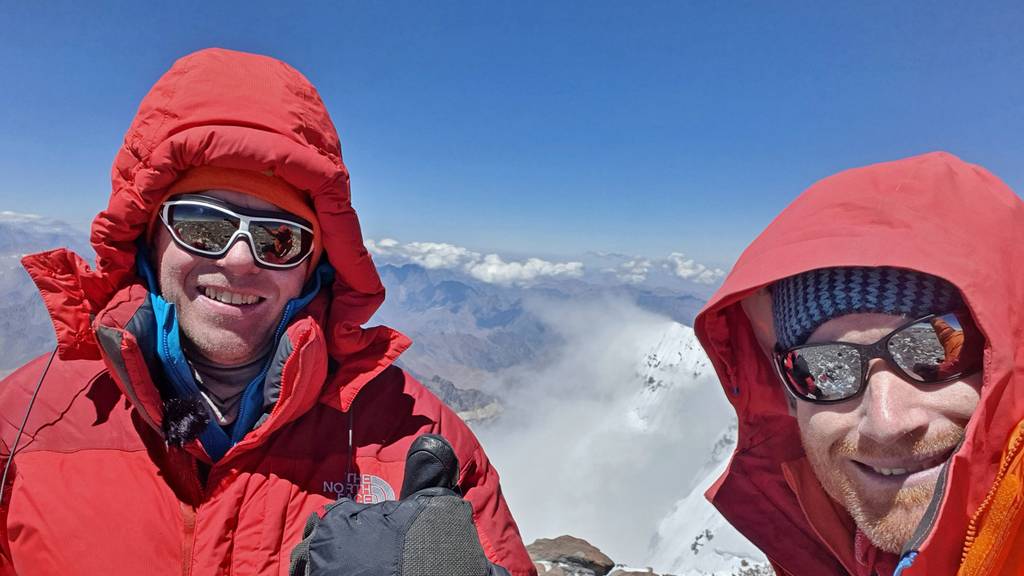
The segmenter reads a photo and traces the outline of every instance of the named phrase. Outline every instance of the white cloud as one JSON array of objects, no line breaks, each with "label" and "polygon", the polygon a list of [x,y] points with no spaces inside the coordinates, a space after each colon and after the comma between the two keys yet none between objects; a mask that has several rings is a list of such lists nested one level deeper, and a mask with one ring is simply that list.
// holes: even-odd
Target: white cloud
[{"label": "white cloud", "polygon": [[621,264],[616,271],[618,278],[624,282],[634,284],[638,284],[645,281],[652,264],[650,260],[645,258],[636,258]]},{"label": "white cloud", "polygon": [[404,244],[390,238],[385,238],[378,241],[370,239],[365,240],[366,248],[375,256],[399,260],[403,262],[412,262],[429,269],[446,268],[455,268],[468,262],[479,260],[480,255],[465,248],[445,243],[423,242],[415,242]]},{"label": "white cloud", "polygon": [[371,239],[364,239],[364,245],[371,254],[375,256],[387,256],[393,253],[392,249],[399,245],[396,240],[388,238],[384,238],[378,241]]},{"label": "white cloud", "polygon": [[725,276],[725,272],[719,268],[711,269],[702,264],[698,263],[693,258],[688,258],[682,253],[674,252],[669,255],[664,265],[670,269],[677,276],[682,279],[704,284],[712,284]]},{"label": "white cloud", "polygon": [[445,243],[421,242],[412,242],[403,246],[405,255],[413,262],[429,269],[446,268],[454,268],[476,260],[480,255],[465,248]]},{"label": "white cloud", "polygon": [[523,284],[532,282],[544,277],[580,277],[583,273],[583,264],[579,262],[552,262],[537,258],[529,258],[524,261],[506,261],[496,254],[483,255],[466,248],[446,243],[424,242],[412,242],[404,244],[388,237],[377,241],[370,239],[365,240],[366,247],[373,255],[397,263],[411,262],[429,269],[458,269],[483,282],[499,284]]},{"label": "white cloud", "polygon": [[542,277],[581,277],[583,272],[583,263],[576,262],[555,263],[536,258],[530,258],[523,262],[506,262],[496,254],[487,254],[482,260],[468,264],[465,269],[470,275],[479,280],[490,283],[506,284],[517,283],[528,283]]},{"label": "white cloud", "polygon": [[[379,240],[365,239],[365,246],[374,256],[395,264],[414,263],[428,269],[444,269],[459,270],[483,282],[498,284],[527,284],[545,278],[579,278],[584,275],[585,265],[579,261],[554,262],[538,258],[527,258],[523,260],[507,260],[497,254],[483,254],[455,244],[435,242],[412,242],[404,243],[391,238],[383,238]],[[614,255],[626,260],[601,270],[615,275],[622,283],[639,284],[646,282],[654,270],[663,269],[670,274],[683,280],[703,284],[713,284],[725,277],[725,272],[717,268],[710,268],[679,252],[673,252],[667,258],[655,259]]]}]

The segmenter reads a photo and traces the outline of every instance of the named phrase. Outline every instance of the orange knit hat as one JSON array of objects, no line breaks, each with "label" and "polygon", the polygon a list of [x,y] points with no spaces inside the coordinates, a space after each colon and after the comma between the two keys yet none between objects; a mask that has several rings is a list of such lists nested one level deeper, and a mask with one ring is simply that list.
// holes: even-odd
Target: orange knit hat
[{"label": "orange knit hat", "polygon": [[[211,166],[200,166],[190,170],[177,180],[166,192],[157,206],[161,206],[167,199],[175,195],[213,190],[226,190],[255,196],[272,204],[311,223],[313,231],[313,249],[307,274],[307,278],[313,274],[322,252],[322,240],[319,222],[306,194],[274,176],[253,171]],[[147,232],[147,240],[151,240],[159,214],[159,207],[151,217]]]}]

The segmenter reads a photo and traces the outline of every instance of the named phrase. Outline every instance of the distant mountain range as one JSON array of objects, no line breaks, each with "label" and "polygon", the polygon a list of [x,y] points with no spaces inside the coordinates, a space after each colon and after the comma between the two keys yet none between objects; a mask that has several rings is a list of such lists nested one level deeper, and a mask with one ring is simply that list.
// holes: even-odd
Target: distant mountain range
[{"label": "distant mountain range", "polygon": [[378,269],[388,293],[385,302],[371,322],[387,324],[404,332],[413,339],[414,345],[401,359],[401,364],[427,382],[435,376],[452,381],[457,387],[476,388],[498,371],[531,362],[537,362],[557,353],[562,341],[548,328],[529,304],[540,301],[569,304],[585,300],[624,299],[646,310],[661,314],[688,326],[705,301],[697,296],[661,288],[646,288],[630,285],[596,285],[572,279],[542,282],[526,286],[507,286],[485,283],[450,269],[429,270],[416,264],[392,265],[383,263]]},{"label": "distant mountain range", "polygon": [[3,352],[0,356],[0,378],[35,356],[52,349],[55,344],[52,325],[36,289],[19,261],[24,255],[61,247],[69,247],[85,257],[92,257],[92,249],[86,242],[86,234],[62,222],[43,217],[6,212],[0,212],[0,292],[5,295],[0,301],[0,348]]}]

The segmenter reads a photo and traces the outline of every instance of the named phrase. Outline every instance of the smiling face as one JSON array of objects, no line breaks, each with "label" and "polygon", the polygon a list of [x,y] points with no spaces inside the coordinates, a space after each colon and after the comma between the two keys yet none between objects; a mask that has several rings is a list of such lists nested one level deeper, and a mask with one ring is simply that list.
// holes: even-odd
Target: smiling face
[{"label": "smiling face", "polygon": [[[292,269],[272,270],[256,266],[248,244],[243,238],[235,242],[224,256],[216,260],[189,253],[176,244],[165,227],[158,223],[153,239],[155,260],[162,297],[176,306],[180,326],[189,352],[198,353],[210,362],[224,366],[233,366],[250,362],[266,353],[273,338],[273,333],[288,301],[300,295],[304,283],[309,260]],[[277,206],[254,196],[226,191],[210,191],[203,193],[242,208],[261,210],[281,210]]]},{"label": "smiling face", "polygon": [[[914,532],[931,500],[942,467],[962,440],[968,421],[980,400],[981,373],[945,384],[913,384],[897,376],[884,360],[874,359],[869,367],[867,388],[861,396],[837,404],[821,405],[797,400],[795,412],[807,457],[826,492],[848,510],[858,526],[875,545],[885,551],[898,553]],[[876,342],[906,321],[904,317],[872,313],[841,316],[821,324],[806,343],[841,341],[865,344]]]}]

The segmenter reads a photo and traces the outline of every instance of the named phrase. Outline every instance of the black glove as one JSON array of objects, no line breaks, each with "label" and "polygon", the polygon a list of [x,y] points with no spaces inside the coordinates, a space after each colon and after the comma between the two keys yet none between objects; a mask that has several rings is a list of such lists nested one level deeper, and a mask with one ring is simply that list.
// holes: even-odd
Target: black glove
[{"label": "black glove", "polygon": [[359,504],[348,498],[342,498],[326,507],[322,515],[315,513],[309,518],[301,542],[293,549],[289,576],[509,576],[505,569],[490,563],[484,555],[473,523],[471,506],[457,494],[459,468],[453,447],[440,435],[423,435],[415,440],[408,453],[400,500],[369,504]]}]

